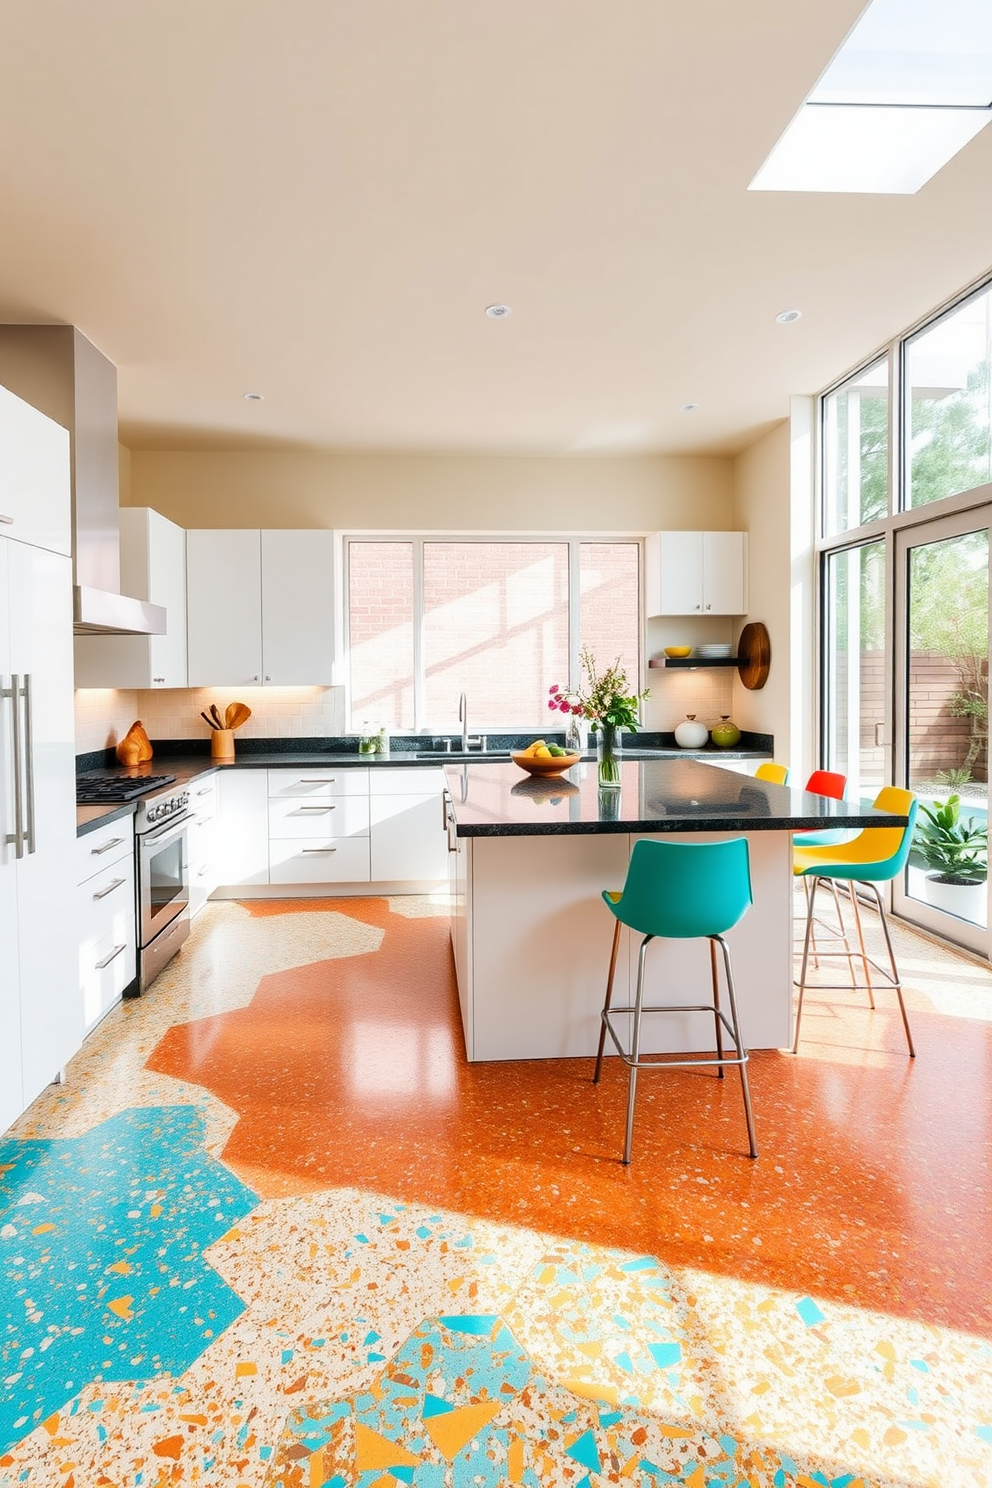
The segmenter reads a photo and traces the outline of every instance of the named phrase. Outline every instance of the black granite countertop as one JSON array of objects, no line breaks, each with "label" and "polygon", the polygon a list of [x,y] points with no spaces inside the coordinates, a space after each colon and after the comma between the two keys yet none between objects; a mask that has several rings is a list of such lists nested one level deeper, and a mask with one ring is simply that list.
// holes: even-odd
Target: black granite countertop
[{"label": "black granite countertop", "polygon": [[136,802],[132,801],[80,806],[76,806],[76,835],[78,839],[105,824],[135,814]]},{"label": "black granite countertop", "polygon": [[694,759],[637,759],[623,753],[620,790],[599,788],[595,762],[579,764],[559,777],[532,777],[511,763],[448,765],[446,772],[458,837],[714,831],[747,832],[905,825],[906,817],[878,812],[864,801],[843,802],[768,783]]}]

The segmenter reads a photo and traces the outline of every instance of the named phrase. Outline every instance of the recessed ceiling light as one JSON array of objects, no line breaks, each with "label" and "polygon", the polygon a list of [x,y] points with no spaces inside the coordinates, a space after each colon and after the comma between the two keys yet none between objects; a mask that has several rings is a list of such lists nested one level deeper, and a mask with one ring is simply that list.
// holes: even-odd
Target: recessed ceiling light
[{"label": "recessed ceiling light", "polygon": [[695,402],[684,402],[680,407],[680,412],[686,413],[694,411],[700,406]]},{"label": "recessed ceiling light", "polygon": [[777,323],[782,324],[790,324],[799,320],[802,315],[802,311],[795,309],[789,309],[778,313],[775,318]]},{"label": "recessed ceiling light", "polygon": [[258,392],[247,392],[243,395],[245,400],[250,401],[263,401],[264,395]]},{"label": "recessed ceiling light", "polygon": [[495,303],[487,306],[485,310],[485,315],[490,318],[495,319],[502,319],[508,317],[511,313],[511,307],[505,304],[499,303]]}]

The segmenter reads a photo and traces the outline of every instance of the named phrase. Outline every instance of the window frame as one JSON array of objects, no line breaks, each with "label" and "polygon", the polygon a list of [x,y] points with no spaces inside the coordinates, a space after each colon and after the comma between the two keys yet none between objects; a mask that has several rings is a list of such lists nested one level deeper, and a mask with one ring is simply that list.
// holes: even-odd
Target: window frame
[{"label": "window frame", "polygon": [[[645,598],[645,532],[585,532],[579,533],[545,532],[416,530],[372,530],[341,531],[340,633],[342,638],[337,669],[345,690],[345,734],[361,732],[352,714],[350,616],[350,548],[353,543],[399,543],[413,546],[413,668],[414,721],[408,730],[396,731],[417,734],[451,731],[426,719],[426,681],[423,671],[424,591],[423,578],[423,546],[434,543],[562,545],[568,549],[568,689],[577,689],[581,681],[579,624],[580,604],[580,549],[583,544],[630,544],[638,549],[637,635],[638,645],[636,692],[644,690],[646,639]],[[502,725],[491,724],[473,719],[473,728],[503,729],[507,733],[547,726],[547,718]],[[638,716],[642,716],[643,704],[638,704]]]}]

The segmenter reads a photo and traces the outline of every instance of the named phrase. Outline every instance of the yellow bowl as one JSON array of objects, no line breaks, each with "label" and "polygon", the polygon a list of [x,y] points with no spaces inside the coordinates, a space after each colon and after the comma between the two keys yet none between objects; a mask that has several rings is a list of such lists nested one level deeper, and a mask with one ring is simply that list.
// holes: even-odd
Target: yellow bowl
[{"label": "yellow bowl", "polygon": [[683,658],[690,655],[693,648],[690,646],[670,646],[665,648],[665,655],[671,658]]},{"label": "yellow bowl", "polygon": [[559,774],[579,762],[582,756],[578,753],[572,753],[556,757],[545,758],[526,755],[522,753],[514,752],[510,754],[514,763],[530,774],[536,776],[549,776]]}]

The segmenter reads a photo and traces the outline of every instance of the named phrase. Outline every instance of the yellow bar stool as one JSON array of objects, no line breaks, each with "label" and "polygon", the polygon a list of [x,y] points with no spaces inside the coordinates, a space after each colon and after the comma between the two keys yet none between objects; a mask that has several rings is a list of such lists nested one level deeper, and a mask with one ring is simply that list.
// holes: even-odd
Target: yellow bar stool
[{"label": "yellow bar stool", "polygon": [[[741,1037],[731,959],[723,934],[737,924],[753,902],[747,841],[742,838],[722,842],[693,844],[638,840],[632,851],[622,892],[603,891],[602,898],[616,920],[594,1077],[599,1083],[607,1033],[628,1068],[628,1100],[623,1163],[630,1164],[637,1078],[638,1071],[715,1065],[722,1080],[724,1065],[739,1066],[751,1158],[758,1157],[746,1066],[749,1056]],[[710,942],[712,1003],[644,1005],[645,959],[648,946],[654,938],[707,938]],[[640,1054],[641,1020],[645,1014],[690,1012],[713,1013],[717,1056],[643,1059]],[[621,931],[624,925],[643,936],[639,952],[635,1000],[632,1005],[611,1006]],[[722,951],[731,1021],[721,1010],[716,947]],[[619,1014],[633,1014],[629,1049],[622,1042],[612,1020]],[[723,1031],[733,1038],[734,1054],[724,1054]]]},{"label": "yellow bar stool", "polygon": [[[911,847],[919,801],[911,792],[895,787],[884,787],[873,801],[875,809],[909,817],[904,827],[869,827],[845,843],[794,847],[793,874],[809,879],[810,885],[792,1052],[798,1051],[812,937],[816,891],[820,883],[846,882],[853,906],[866,976],[865,984],[855,983],[853,972],[850,983],[817,984],[825,990],[855,989],[864,985],[875,1008],[869,967],[873,968],[895,989],[910,1056],[916,1055],[879,883],[891,882],[905,867]],[[889,969],[879,966],[866,955],[856,889],[859,883],[870,889],[876,902],[888,954]]]},{"label": "yellow bar stool", "polygon": [[763,780],[770,783],[787,785],[789,777],[789,768],[784,765],[770,761],[765,761],[757,767],[754,778]]}]

